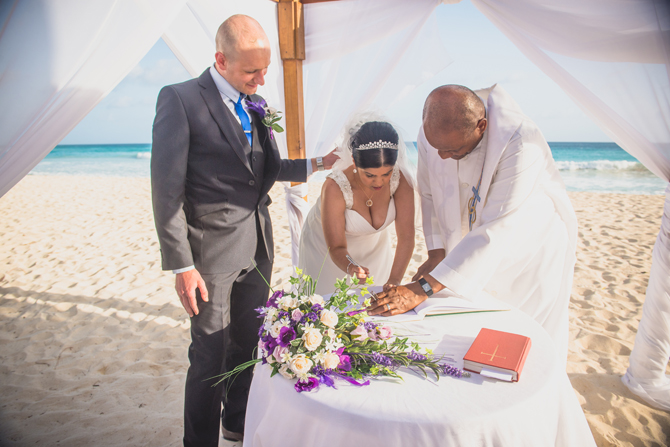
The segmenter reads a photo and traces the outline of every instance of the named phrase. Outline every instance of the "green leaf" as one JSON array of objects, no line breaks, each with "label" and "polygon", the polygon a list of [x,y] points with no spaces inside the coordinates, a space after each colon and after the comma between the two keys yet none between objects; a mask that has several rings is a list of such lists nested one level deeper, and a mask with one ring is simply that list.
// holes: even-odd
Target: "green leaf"
[{"label": "green leaf", "polygon": [[284,129],[279,125],[275,123],[272,124],[272,129],[277,132],[280,133],[284,131]]}]

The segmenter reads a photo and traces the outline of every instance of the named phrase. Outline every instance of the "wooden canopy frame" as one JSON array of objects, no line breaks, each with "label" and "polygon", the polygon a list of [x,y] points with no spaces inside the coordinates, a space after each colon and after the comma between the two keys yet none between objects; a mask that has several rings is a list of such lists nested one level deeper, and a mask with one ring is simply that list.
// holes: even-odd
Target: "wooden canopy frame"
[{"label": "wooden canopy frame", "polygon": [[304,106],[303,89],[303,60],[305,60],[305,41],[303,4],[315,3],[339,0],[270,0],[277,3],[278,13],[278,33],[281,57],[283,62],[284,80],[286,134],[288,154],[290,159],[300,159],[306,157],[305,140]]}]

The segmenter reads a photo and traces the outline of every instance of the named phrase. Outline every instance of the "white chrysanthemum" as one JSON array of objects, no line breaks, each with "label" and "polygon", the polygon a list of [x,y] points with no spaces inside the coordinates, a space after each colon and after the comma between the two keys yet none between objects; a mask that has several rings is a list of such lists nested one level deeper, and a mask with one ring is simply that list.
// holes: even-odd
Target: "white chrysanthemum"
[{"label": "white chrysanthemum", "polygon": [[326,353],[324,350],[320,350],[320,351],[316,353],[313,355],[313,359],[314,361],[319,363],[323,363],[325,358]]},{"label": "white chrysanthemum", "polygon": [[281,355],[281,363],[285,363],[285,364],[290,362],[292,358],[290,351],[287,351]]},{"label": "white chrysanthemum", "polygon": [[268,322],[274,322],[275,318],[276,319],[278,311],[276,308],[272,307],[268,308],[267,307],[267,311],[265,321]]},{"label": "white chrysanthemum", "polygon": [[331,340],[326,342],[326,350],[331,351],[335,351],[344,346],[342,343],[336,340]]}]

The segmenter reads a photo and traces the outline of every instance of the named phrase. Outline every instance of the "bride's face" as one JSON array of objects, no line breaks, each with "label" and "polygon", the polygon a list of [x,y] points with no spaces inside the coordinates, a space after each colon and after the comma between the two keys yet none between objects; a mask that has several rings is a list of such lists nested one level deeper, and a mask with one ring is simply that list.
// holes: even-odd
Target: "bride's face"
[{"label": "bride's face", "polygon": [[383,166],[378,168],[373,168],[363,169],[357,167],[357,174],[361,183],[365,187],[375,191],[380,190],[390,182],[391,177],[393,170],[393,166]]}]

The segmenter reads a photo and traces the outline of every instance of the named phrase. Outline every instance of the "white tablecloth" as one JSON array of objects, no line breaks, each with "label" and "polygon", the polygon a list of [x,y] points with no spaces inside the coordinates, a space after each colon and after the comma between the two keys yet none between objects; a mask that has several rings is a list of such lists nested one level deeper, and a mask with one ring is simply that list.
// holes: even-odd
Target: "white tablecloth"
[{"label": "white tablecloth", "polygon": [[372,379],[369,386],[359,388],[336,379],[337,390],[322,386],[315,392],[296,393],[293,382],[278,375],[271,378],[268,365],[257,367],[250,391],[244,438],[244,447],[299,447],[350,447],[356,445],[369,447],[444,446],[561,446],[568,447],[595,446],[594,440],[566,373],[559,368],[552,343],[547,333],[527,315],[517,310],[429,317],[421,322],[395,325],[396,332],[414,333],[416,340],[440,353],[456,355],[462,367],[462,356],[482,327],[517,333],[532,337],[532,346],[519,382],[511,383],[485,378],[475,373],[470,379],[445,377],[426,379],[409,371],[402,371],[403,382],[396,379]]}]

